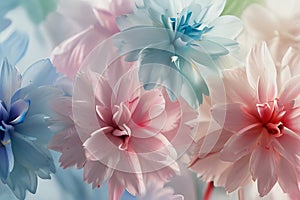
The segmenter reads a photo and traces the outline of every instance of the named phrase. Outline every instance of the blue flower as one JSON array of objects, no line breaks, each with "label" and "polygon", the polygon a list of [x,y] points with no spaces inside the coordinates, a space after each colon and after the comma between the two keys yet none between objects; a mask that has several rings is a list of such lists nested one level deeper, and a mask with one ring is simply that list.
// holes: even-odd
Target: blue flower
[{"label": "blue flower", "polygon": [[[204,78],[203,66],[209,69],[212,74],[218,75],[220,68],[217,63],[220,57],[228,55],[233,51],[238,49],[238,44],[235,39],[241,30],[242,26],[240,21],[237,17],[231,16],[219,16],[224,8],[226,0],[197,0],[187,3],[187,1],[168,0],[164,1],[156,0],[143,0],[141,3],[137,1],[134,13],[123,16],[117,17],[117,23],[122,33],[116,36],[115,42],[119,49],[120,54],[130,53],[126,56],[127,61],[132,61],[139,60],[140,68],[140,78],[144,83],[146,89],[150,89],[158,84],[166,86],[172,100],[182,95],[192,106],[197,107],[197,103],[202,103],[202,94],[209,94]],[[174,70],[180,75],[169,75]],[[191,88],[191,91],[187,92],[186,87]]]},{"label": "blue flower", "polygon": [[[21,76],[18,72],[16,68],[9,64],[7,59],[4,58],[0,67],[0,160],[0,178],[3,183],[8,185],[18,199],[24,199],[26,190],[35,193],[37,186],[37,176],[43,179],[50,179],[50,173],[55,173],[55,168],[51,154],[47,149],[47,144],[53,134],[49,127],[49,118],[52,114],[49,103],[54,99],[62,95],[62,91],[56,88],[47,85],[50,79],[56,77],[55,69],[51,64],[49,60],[43,60],[38,62],[33,65]],[[35,71],[39,72],[44,71],[45,73],[39,74]],[[42,80],[40,76],[44,77]]]}]

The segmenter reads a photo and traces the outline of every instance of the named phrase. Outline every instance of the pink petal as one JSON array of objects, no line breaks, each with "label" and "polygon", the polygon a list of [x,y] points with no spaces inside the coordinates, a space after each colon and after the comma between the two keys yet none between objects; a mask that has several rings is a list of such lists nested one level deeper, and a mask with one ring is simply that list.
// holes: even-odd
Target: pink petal
[{"label": "pink petal", "polygon": [[124,192],[124,187],[118,180],[116,176],[115,176],[109,180],[108,185],[109,200],[120,200],[123,192]]},{"label": "pink petal", "polygon": [[251,156],[250,161],[250,169],[252,176],[254,180],[257,180],[257,183],[258,191],[261,197],[264,196],[269,193],[269,192],[273,187],[277,181],[278,177],[277,178],[276,167],[276,156],[274,152],[271,148],[269,149],[263,148],[265,147],[258,146],[254,151]]},{"label": "pink petal", "polygon": [[[117,168],[123,170],[121,171],[115,170],[113,177],[113,178],[116,177],[126,190],[133,195],[141,194],[145,192],[145,184],[143,178],[143,174],[144,172],[138,167],[140,167],[138,163],[139,161],[137,156],[133,154],[127,154],[130,158],[128,159],[131,166],[131,168],[130,170],[121,168],[124,166],[120,166]],[[122,162],[121,160],[120,165],[121,165],[126,162]],[[121,156],[121,158],[124,158],[124,156]],[[137,160],[137,164],[136,162]]]},{"label": "pink petal", "polygon": [[248,80],[250,84],[253,88],[257,90],[259,103],[263,103],[274,100],[277,96],[277,90],[276,75],[277,77],[276,68],[274,62],[266,44],[267,43],[261,42],[252,49],[247,59],[246,68]]},{"label": "pink petal", "polygon": [[224,146],[223,151],[222,149],[220,158],[225,161],[234,162],[245,156],[251,153],[255,147],[259,137],[261,135],[262,131],[262,127],[257,127],[240,134],[236,135],[234,135],[228,140]]},{"label": "pink petal", "polygon": [[231,167],[226,170],[229,170],[228,176],[225,184],[225,188],[227,192],[232,192],[239,188],[240,187],[244,186],[245,184],[249,182],[250,174],[249,169],[249,165],[250,155],[246,155],[248,156],[245,156],[233,163]]},{"label": "pink petal", "polygon": [[49,148],[61,152],[62,154],[60,157],[59,161],[64,169],[74,166],[75,166],[79,169],[83,168],[84,164],[86,160],[85,153],[80,139],[74,126],[70,128],[59,133],[54,136],[53,137],[49,144]]},{"label": "pink petal", "polygon": [[283,158],[281,158],[279,163],[278,170],[278,180],[279,184],[284,192],[290,194],[297,193],[299,192],[298,181],[299,173],[299,169],[297,174],[296,169],[298,166],[296,166],[292,165],[289,161]]},{"label": "pink petal", "polygon": [[[152,120],[159,116],[164,112],[165,108],[165,101],[164,97],[160,91],[161,90],[155,89],[153,90],[147,91],[143,93],[139,100],[139,102],[134,111],[132,115],[132,119],[136,122],[135,123],[141,126],[144,126],[151,122],[151,120]],[[159,123],[164,124],[164,120]],[[158,127],[163,127],[163,124]]]},{"label": "pink petal", "polygon": [[100,9],[94,9],[94,13],[97,18],[97,19],[102,27],[102,28],[106,30],[112,35],[115,33],[119,32],[119,28],[117,27],[116,20],[116,16],[110,11],[108,11]]},{"label": "pink petal", "polygon": [[291,104],[300,94],[300,85],[299,83],[300,79],[300,75],[298,75],[292,78],[283,85],[279,96],[281,97],[279,99],[282,104],[287,105]]},{"label": "pink petal", "polygon": [[98,161],[88,161],[85,163],[84,170],[84,181],[86,181],[88,183],[93,183],[93,188],[98,187],[105,181],[109,179],[111,177],[114,170],[114,169],[109,168],[100,162]]},{"label": "pink petal", "polygon": [[251,127],[258,122],[256,118],[248,113],[246,109],[242,104],[236,103],[230,103],[232,104],[215,105],[213,106],[212,111],[212,115],[214,119],[218,122],[220,126],[230,131],[237,132],[247,128],[247,127]]},{"label": "pink petal", "polygon": [[284,135],[276,139],[273,144],[277,152],[281,154],[281,156],[296,166],[300,164],[299,160],[300,161],[298,157],[300,156],[300,136],[295,133],[292,131],[286,128],[284,128]]},{"label": "pink petal", "polygon": [[104,29],[102,29],[96,25],[90,27],[67,40],[62,43],[57,47],[53,50],[52,55],[53,64],[57,67],[58,71],[69,77],[70,79],[74,79],[75,75],[81,66],[84,60],[91,51],[101,42],[111,35]]},{"label": "pink petal", "polygon": [[[250,86],[248,81],[247,76],[245,69],[241,68],[234,68],[236,69],[224,70],[223,74],[223,78],[224,86],[226,91],[226,95],[228,99],[229,102],[233,102],[240,103],[250,106],[254,104],[256,101],[256,94],[254,89]],[[243,85],[243,87],[240,86]]]},{"label": "pink petal", "polygon": [[133,0],[114,0],[116,1],[111,1],[110,5],[110,9],[109,10],[116,16],[118,16],[128,14],[132,12],[134,7],[135,7],[135,1]]},{"label": "pink petal", "polygon": [[[118,74],[113,75],[112,77],[115,77],[117,82],[113,83],[110,79],[110,83],[114,84],[112,85],[114,97],[112,100],[112,106],[121,104],[121,102],[130,104],[130,102],[134,101],[139,97],[141,96],[142,85],[139,81],[138,74],[138,70],[137,68],[133,68],[123,74],[119,74],[122,76],[118,77],[117,76]],[[125,70],[128,67],[124,66],[120,66],[120,71],[124,67]],[[110,66],[109,68],[114,68],[114,66]],[[110,74],[106,74],[104,75],[108,75]]]},{"label": "pink petal", "polygon": [[83,145],[88,152],[90,154],[96,159],[111,168],[115,168],[117,164],[119,161],[119,155],[120,157],[119,151],[120,151],[118,147],[121,142],[120,139],[113,136],[109,133],[108,135],[104,134],[103,128],[98,130],[97,130],[93,133],[92,133],[91,137],[86,140]]},{"label": "pink petal", "polygon": [[213,153],[204,158],[196,158],[190,163],[189,168],[193,171],[194,171],[201,176],[201,179],[206,182],[218,180],[223,172],[232,164],[228,162],[224,162],[219,159],[219,153]]}]

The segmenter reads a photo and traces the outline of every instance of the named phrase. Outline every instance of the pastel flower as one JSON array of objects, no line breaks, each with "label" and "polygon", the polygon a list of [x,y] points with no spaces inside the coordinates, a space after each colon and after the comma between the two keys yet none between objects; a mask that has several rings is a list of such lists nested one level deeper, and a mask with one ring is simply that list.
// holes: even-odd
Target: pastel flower
[{"label": "pastel flower", "polygon": [[[43,179],[50,179],[50,173],[55,173],[55,168],[51,154],[47,149],[47,143],[53,134],[49,127],[47,120],[52,112],[49,108],[49,101],[58,96],[61,95],[61,91],[52,87],[44,85],[52,75],[48,72],[55,71],[49,60],[43,60],[36,63],[30,67],[21,76],[15,67],[9,64],[7,59],[3,59],[0,71],[0,79],[1,85],[0,90],[1,124],[0,128],[1,136],[1,143],[0,151],[1,155],[0,174],[1,181],[9,186],[18,199],[24,199],[26,190],[34,194],[37,187],[37,176]],[[48,78],[40,79],[35,72],[47,70]]]},{"label": "pastel flower", "polygon": [[[52,140],[50,147],[62,153],[60,160],[62,167],[69,167],[75,165],[79,168],[84,168],[84,180],[95,187],[99,187],[108,180],[109,194],[109,199],[119,199],[125,189],[134,195],[142,195],[145,191],[145,177],[151,177],[160,182],[164,182],[180,171],[175,159],[192,143],[192,138],[188,134],[193,128],[188,122],[196,118],[198,114],[182,100],[171,103],[165,96],[165,92],[161,89],[157,89],[150,91],[145,91],[138,79],[137,68],[126,62],[119,60],[110,65],[104,73],[97,72],[87,69],[80,71],[75,80],[72,111],[66,108],[60,112],[65,113],[65,118],[71,119],[75,124],[70,123],[71,129],[66,129]],[[101,66],[97,70],[101,71]]]},{"label": "pastel flower", "polygon": [[275,61],[279,63],[283,56],[289,47],[293,47],[299,49],[299,32],[300,30],[298,24],[300,23],[299,20],[300,12],[298,8],[299,6],[299,1],[295,0],[290,0],[283,2],[279,0],[268,0],[262,5],[258,4],[254,4],[248,7],[244,12],[242,16],[247,36],[250,40],[254,40],[254,42],[261,41],[266,41],[274,58],[279,58]]},{"label": "pastel flower", "polygon": [[[115,33],[119,32],[118,28],[115,21],[116,16],[131,12],[133,6],[134,0],[116,0],[111,2],[108,10],[96,8],[89,6],[82,2],[76,3],[79,4],[74,10],[80,10],[84,8],[86,13],[94,13],[89,16],[74,16],[75,20],[79,23],[83,21],[81,26],[82,30],[75,32],[75,35],[67,39],[54,49],[52,53],[52,59],[54,64],[60,72],[66,75],[72,80],[79,69],[83,61],[86,57],[96,46],[109,37]],[[68,11],[62,14],[67,15],[71,7],[67,4],[64,9]],[[69,16],[65,17],[71,17],[75,14],[69,12]],[[62,1],[63,6],[66,2]],[[56,20],[55,22],[54,22],[56,27]],[[84,4],[81,6],[79,5]]]},{"label": "pastel flower", "polygon": [[[215,179],[217,183],[224,186],[227,191],[231,192],[248,183],[252,180],[257,182],[257,186],[260,196],[264,196],[268,194],[277,182],[285,193],[292,194],[299,192],[298,184],[299,170],[299,143],[300,141],[298,123],[298,117],[299,75],[293,76],[282,76],[282,70],[277,71],[271,56],[265,43],[261,43],[253,48],[247,60],[246,69],[234,69],[223,72],[223,79],[227,98],[225,103],[218,103],[212,106],[212,119],[218,124],[220,133],[219,135],[215,132],[210,132],[204,136],[199,141],[201,146],[205,137],[211,138],[218,136],[213,148],[203,154],[204,150],[191,162],[191,167],[200,172],[205,179]],[[209,171],[206,167],[208,166],[214,166]],[[242,89],[239,85],[243,85]]]},{"label": "pastel flower", "polygon": [[[203,69],[198,65],[203,65],[213,71],[217,69],[216,60],[219,58],[229,54],[231,50],[236,49],[238,45],[235,40],[241,29],[241,24],[238,18],[231,16],[223,16],[219,17],[225,5],[225,0],[205,1],[195,1],[189,2],[168,0],[163,2],[155,0],[149,1],[144,0],[141,4],[137,1],[137,7],[134,13],[118,17],[117,20],[118,27],[124,32],[116,40],[116,44],[120,50],[120,54],[126,53],[130,53],[127,57],[128,61],[139,59],[140,65],[140,79],[144,82],[146,90],[152,88],[156,85],[147,83],[165,84],[168,89],[169,95],[173,101],[177,97],[182,95],[192,106],[197,107],[185,93],[183,85],[184,79],[188,79],[188,83],[193,89],[200,104],[202,101],[202,93],[208,95],[208,90],[203,78]],[[177,71],[180,75],[175,78],[168,76],[169,68]],[[138,37],[132,37],[132,35],[138,35]]]}]

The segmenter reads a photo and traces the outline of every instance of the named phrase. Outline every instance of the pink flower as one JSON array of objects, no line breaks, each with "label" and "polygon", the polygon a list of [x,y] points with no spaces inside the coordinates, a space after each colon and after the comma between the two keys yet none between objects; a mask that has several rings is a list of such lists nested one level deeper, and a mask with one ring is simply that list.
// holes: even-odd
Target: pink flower
[{"label": "pink flower", "polygon": [[[65,122],[73,120],[63,131],[54,137],[50,145],[51,148],[62,153],[60,160],[62,166],[65,168],[75,165],[79,168],[84,168],[84,180],[96,187],[100,187],[103,182],[108,181],[109,187],[109,200],[119,200],[125,188],[133,195],[143,195],[146,191],[147,180],[153,180],[164,183],[180,171],[176,161],[192,143],[193,122],[197,117],[197,112],[190,108],[186,102],[180,98],[171,103],[165,90],[161,88],[145,91],[138,78],[138,69],[131,63],[126,63],[121,59],[116,61],[101,74],[88,68],[79,72],[75,80],[72,113],[68,107],[58,111]],[[59,107],[72,106],[67,101]]]},{"label": "pink flower", "polygon": [[[64,41],[58,46],[53,50],[52,55],[53,64],[57,67],[58,71],[66,75],[72,80],[79,69],[83,61],[86,57],[96,46],[109,37],[119,31],[116,25],[115,18],[120,15],[129,13],[132,11],[134,4],[134,0],[114,0],[110,2],[109,10],[94,8],[86,5],[82,2],[79,6],[83,4],[83,8],[90,11],[83,12],[88,14],[88,16],[84,15],[80,15],[80,19],[78,19],[79,16],[72,16],[75,14],[73,13],[68,14],[76,21],[82,22],[82,26],[86,28],[75,35]],[[81,8],[77,8],[76,11],[81,10]],[[94,13],[91,17],[89,13]],[[70,9],[68,6],[67,8],[69,11]]]},{"label": "pink flower", "polygon": [[290,46],[297,48],[299,50],[299,45],[300,39],[299,35],[300,31],[299,25],[300,21],[299,1],[295,0],[289,0],[285,1],[277,0],[265,0],[264,5],[254,4],[248,7],[244,12],[242,16],[246,32],[248,35],[249,39],[253,39],[260,41],[266,41],[271,50],[271,54],[277,58],[281,59],[283,55]]},{"label": "pink flower", "polygon": [[[224,186],[227,191],[231,192],[245,185],[250,182],[250,178],[257,183],[258,191],[261,196],[266,196],[277,182],[285,193],[293,194],[299,191],[298,185],[299,173],[300,135],[299,119],[300,113],[298,101],[298,97],[300,93],[300,76],[287,76],[282,74],[282,69],[277,71],[274,63],[265,43],[261,43],[253,48],[247,60],[246,69],[236,69],[228,70],[223,73],[223,79],[227,102],[219,103],[213,105],[211,113],[212,120],[208,123],[218,122],[215,126],[215,131],[210,132],[201,138],[196,149],[196,156],[191,163],[191,167],[198,172],[207,180],[214,180],[219,185]],[[209,140],[220,133],[213,148],[204,154],[201,148],[205,137]],[[208,170],[209,165],[214,167]]]}]

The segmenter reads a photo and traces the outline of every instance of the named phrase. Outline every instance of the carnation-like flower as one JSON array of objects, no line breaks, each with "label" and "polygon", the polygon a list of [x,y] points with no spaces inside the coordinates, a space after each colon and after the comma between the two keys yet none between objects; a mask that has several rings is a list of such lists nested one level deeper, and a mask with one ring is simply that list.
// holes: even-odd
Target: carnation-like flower
[{"label": "carnation-like flower", "polygon": [[[238,69],[228,70],[223,73],[223,79],[227,102],[220,102],[212,106],[212,121],[217,124],[216,128],[219,128],[219,133],[212,131],[199,140],[201,146],[205,137],[212,142],[213,137],[217,136],[215,146],[206,153],[205,149],[197,148],[201,150],[191,164],[192,168],[197,171],[206,179],[211,179],[216,181],[220,185],[224,186],[227,191],[231,192],[243,186],[252,180],[257,182],[257,186],[260,196],[264,196],[269,193],[277,182],[285,193],[294,194],[299,192],[298,184],[299,180],[299,165],[300,141],[298,119],[299,121],[299,106],[298,102],[300,84],[299,86],[300,75],[291,76],[284,74],[282,70],[277,71],[274,63],[265,43],[261,43],[253,48],[247,60],[246,69]],[[214,168],[208,169],[210,165]]]},{"label": "carnation-like flower", "polygon": [[[48,119],[52,112],[49,108],[49,101],[58,96],[62,95],[61,90],[46,86],[49,80],[56,76],[55,69],[51,64],[49,60],[43,60],[38,62],[33,65],[21,76],[17,69],[8,63],[7,59],[3,59],[0,70],[0,109],[1,121],[0,130],[1,140],[0,151],[1,155],[0,174],[1,181],[9,186],[16,196],[20,199],[24,199],[26,190],[35,193],[37,186],[37,176],[43,179],[50,179],[50,173],[55,172],[55,168],[51,154],[47,149],[47,143],[53,134],[49,127]],[[36,72],[43,72],[49,76],[42,79],[38,76],[42,75]]]},{"label": "carnation-like flower", "polygon": [[[145,84],[145,88],[149,89],[153,88],[153,84],[148,83],[166,84],[171,99],[175,99],[178,96],[183,96],[192,106],[196,107],[189,97],[186,93],[183,79],[187,79],[189,84],[193,88],[199,102],[202,103],[202,93],[208,95],[208,90],[203,78],[203,71],[199,65],[203,65],[209,69],[216,70],[217,66],[215,62],[218,58],[229,54],[231,50],[235,49],[238,45],[235,40],[241,29],[241,24],[238,18],[231,16],[223,16],[219,17],[225,5],[225,0],[205,1],[182,1],[168,0],[163,2],[156,0],[145,0],[141,2],[137,1],[137,7],[134,13],[118,17],[117,20],[118,27],[122,30],[124,34],[120,34],[116,44],[120,49],[120,53],[129,53],[126,51],[132,51],[127,60],[135,60],[139,59],[140,65],[140,78]],[[170,68],[178,71],[182,76],[168,76]]]},{"label": "carnation-like flower", "polygon": [[[94,8],[90,5],[85,5],[88,3],[80,2],[72,2],[71,5],[79,4],[74,10],[84,9],[86,13],[93,13],[86,16],[87,15],[74,16],[73,12],[69,13],[69,16],[64,16],[67,17],[78,19],[75,21],[79,24],[82,20],[83,26],[82,24],[83,30],[78,31],[75,35],[67,39],[54,49],[52,53],[53,64],[57,67],[57,70],[66,75],[72,80],[79,69],[83,61],[86,57],[96,46],[109,37],[115,33],[120,32],[116,24],[115,18],[120,15],[129,13],[133,8],[134,0],[115,0],[110,2],[109,10]],[[65,11],[66,10],[70,10],[70,4],[68,4],[63,7]],[[57,18],[53,18],[53,23],[57,26],[56,22]],[[68,12],[63,12],[64,15],[68,14]],[[61,4],[67,4],[62,1]]]},{"label": "carnation-like flower", "polygon": [[[99,187],[108,180],[109,190],[109,198],[113,200],[119,199],[125,189],[134,195],[141,195],[145,193],[145,179],[150,177],[159,182],[164,182],[180,171],[175,160],[188,148],[192,141],[193,123],[189,123],[197,117],[197,112],[190,108],[183,99],[173,102],[167,98],[164,89],[160,88],[149,91],[145,91],[138,78],[138,69],[120,59],[111,65],[101,74],[101,65],[98,69],[99,73],[88,68],[80,71],[75,80],[72,111],[66,108],[61,110],[61,115],[74,122],[52,140],[50,147],[63,153],[60,159],[62,167],[69,167],[76,164],[78,168],[84,168],[84,180],[95,187]],[[65,105],[71,106],[70,102],[65,101]]]}]

